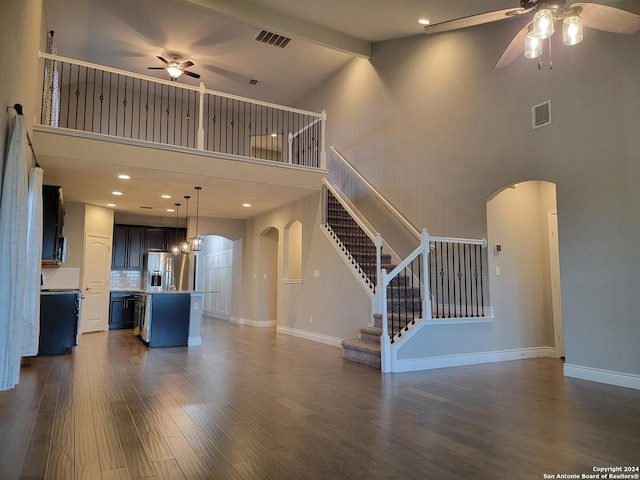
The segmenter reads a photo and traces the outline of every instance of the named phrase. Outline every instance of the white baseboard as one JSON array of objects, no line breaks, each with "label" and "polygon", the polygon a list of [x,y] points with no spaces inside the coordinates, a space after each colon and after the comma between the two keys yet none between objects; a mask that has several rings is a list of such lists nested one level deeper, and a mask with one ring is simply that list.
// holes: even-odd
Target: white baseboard
[{"label": "white baseboard", "polygon": [[198,337],[193,336],[195,337],[188,337],[188,346],[198,346],[202,345],[202,340],[201,336],[196,336]]},{"label": "white baseboard", "polygon": [[591,381],[640,390],[640,375],[631,374],[605,370],[569,364],[564,364],[564,375],[568,377]]},{"label": "white baseboard", "polygon": [[414,359],[400,359],[395,362],[395,369],[392,365],[392,371],[395,373],[434,369],[439,368],[499,362],[544,357],[556,357],[555,347],[536,347],[529,348],[478,353],[433,357]]},{"label": "white baseboard", "polygon": [[342,347],[341,343],[343,339],[339,338],[316,333],[282,326],[277,326],[276,332],[301,338],[316,342],[338,347]]},{"label": "white baseboard", "polygon": [[260,321],[235,317],[230,317],[228,322],[240,325],[245,325],[258,328],[262,328],[273,327],[278,323],[274,320],[266,321]]}]

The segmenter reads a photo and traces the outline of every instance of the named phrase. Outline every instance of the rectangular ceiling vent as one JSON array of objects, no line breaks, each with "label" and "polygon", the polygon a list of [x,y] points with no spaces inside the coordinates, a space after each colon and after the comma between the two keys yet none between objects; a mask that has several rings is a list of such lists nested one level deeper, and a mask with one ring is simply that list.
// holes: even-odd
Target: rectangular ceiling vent
[{"label": "rectangular ceiling vent", "polygon": [[532,125],[533,129],[535,129],[551,124],[551,100],[543,103],[532,107]]},{"label": "rectangular ceiling vent", "polygon": [[288,45],[291,40],[291,38],[276,34],[276,33],[265,31],[267,30],[263,30],[254,38],[259,42],[278,47],[284,48]]}]

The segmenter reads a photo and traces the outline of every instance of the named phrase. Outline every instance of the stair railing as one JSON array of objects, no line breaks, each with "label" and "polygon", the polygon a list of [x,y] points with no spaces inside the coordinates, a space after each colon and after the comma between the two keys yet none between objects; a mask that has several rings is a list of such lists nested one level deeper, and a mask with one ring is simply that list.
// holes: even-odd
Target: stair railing
[{"label": "stair railing", "polygon": [[351,206],[342,200],[342,194],[326,180],[323,180],[325,196],[323,221],[331,236],[348,259],[352,267],[357,273],[366,286],[374,293],[380,272],[382,240],[379,234],[374,232],[362,219],[360,214]]}]

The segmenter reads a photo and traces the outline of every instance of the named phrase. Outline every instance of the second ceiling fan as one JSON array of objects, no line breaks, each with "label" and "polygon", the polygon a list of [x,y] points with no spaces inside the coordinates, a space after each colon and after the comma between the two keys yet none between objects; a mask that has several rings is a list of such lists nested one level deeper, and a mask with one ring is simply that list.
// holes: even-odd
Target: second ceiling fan
[{"label": "second ceiling fan", "polygon": [[540,58],[543,50],[543,40],[550,38],[554,31],[555,21],[562,21],[562,31],[564,45],[575,45],[581,42],[583,37],[583,26],[614,33],[633,34],[640,30],[640,15],[629,11],[605,5],[582,2],[574,3],[566,6],[566,0],[521,0],[520,7],[489,12],[424,26],[425,33],[430,34],[454,30],[534,13],[533,17],[516,35],[507,47],[495,66],[496,69],[504,67],[511,63],[522,54],[528,58]]},{"label": "second ceiling fan", "polygon": [[194,63],[190,61],[181,62],[179,55],[172,55],[172,60],[168,60],[161,56],[156,57],[166,65],[163,67],[148,67],[148,69],[155,70],[166,70],[170,76],[172,81],[176,81],[183,74],[197,79],[201,76],[198,74],[185,69],[194,65]]}]

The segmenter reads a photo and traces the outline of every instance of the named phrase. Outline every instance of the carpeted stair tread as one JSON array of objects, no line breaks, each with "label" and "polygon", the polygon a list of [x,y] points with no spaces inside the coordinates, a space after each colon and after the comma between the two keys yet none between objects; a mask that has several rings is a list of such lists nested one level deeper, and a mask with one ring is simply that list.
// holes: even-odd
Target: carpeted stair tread
[{"label": "carpeted stair tread", "polygon": [[342,341],[343,348],[363,352],[380,355],[381,349],[380,344],[365,342],[358,338],[354,338],[350,339],[346,339]]},{"label": "carpeted stair tread", "polygon": [[381,336],[382,334],[382,329],[381,327],[371,326],[367,326],[359,329],[361,333],[363,333],[371,335],[376,335]]}]

